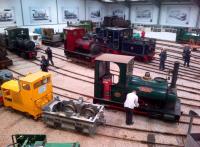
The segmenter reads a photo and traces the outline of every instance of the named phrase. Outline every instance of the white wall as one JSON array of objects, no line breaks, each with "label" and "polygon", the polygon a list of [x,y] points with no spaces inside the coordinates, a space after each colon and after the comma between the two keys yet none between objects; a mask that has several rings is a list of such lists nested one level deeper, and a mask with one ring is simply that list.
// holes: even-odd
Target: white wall
[{"label": "white wall", "polygon": [[[158,22],[162,25],[178,26],[191,27],[196,27],[197,24],[199,11],[199,7],[197,5],[193,5],[189,4],[191,5],[162,5],[161,7],[160,22]],[[186,21],[173,21],[171,18],[169,22],[169,18],[168,11],[171,11],[168,9],[172,9],[176,11],[175,14],[178,11],[180,12],[181,10],[183,13],[187,13],[188,10],[187,19]],[[176,10],[177,8],[177,11]]]},{"label": "white wall", "polygon": [[[43,1],[39,0],[22,0],[22,4],[24,20],[24,25],[30,25],[47,24],[57,24],[57,15],[56,0],[41,0]],[[50,21],[44,21],[46,22],[41,21],[40,23],[40,21],[36,22],[33,23],[31,20],[31,14],[30,10],[31,6],[33,8],[49,8],[50,10]]]},{"label": "white wall", "polygon": [[[20,0],[0,0],[0,9],[8,9],[13,7],[16,15],[15,14],[16,24],[13,25],[21,25],[23,24],[22,20],[22,16],[21,9]],[[6,27],[5,26],[4,24],[0,24],[0,28],[2,27]]]},{"label": "white wall", "polygon": [[107,15],[105,16],[112,16],[113,15],[113,11],[118,9],[123,10],[125,15],[125,19],[129,19],[129,8],[126,6],[122,4],[106,4],[105,2],[106,10]]},{"label": "white wall", "polygon": [[[136,5],[132,4],[131,7],[131,17],[130,15],[131,21],[132,23],[141,24],[152,24],[156,25],[158,22],[159,12],[159,8],[155,5],[150,4]],[[140,11],[151,10],[152,18],[150,19],[138,19],[137,17],[137,13],[138,9]]]},{"label": "white wall", "polygon": [[[74,9],[74,8],[78,10],[78,16],[79,20],[85,20],[85,4],[84,0],[57,0],[58,4],[58,23],[63,23],[67,24],[66,23],[62,21],[62,7]],[[76,19],[74,20],[73,18],[72,20],[68,20],[71,21],[73,23],[77,21]]]},{"label": "white wall", "polygon": [[[103,19],[106,14],[106,8],[104,4],[98,1],[92,0],[87,0],[86,3],[86,20],[91,20],[95,22],[99,22],[103,20]],[[101,17],[96,19],[95,18],[91,18],[90,13],[91,9],[96,10],[94,9],[99,10],[100,10]]]}]

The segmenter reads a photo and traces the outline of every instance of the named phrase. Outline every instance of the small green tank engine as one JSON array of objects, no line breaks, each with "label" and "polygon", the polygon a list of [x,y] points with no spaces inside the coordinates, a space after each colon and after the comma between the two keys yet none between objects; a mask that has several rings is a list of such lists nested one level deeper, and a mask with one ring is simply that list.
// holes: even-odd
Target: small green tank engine
[{"label": "small green tank engine", "polygon": [[[167,120],[178,121],[180,117],[181,113],[180,108],[180,101],[177,97],[176,84],[179,66],[179,62],[175,62],[173,71],[171,83],[166,79],[159,77],[152,79],[151,78],[149,73],[146,73],[144,77],[134,76],[131,74],[133,73],[134,57],[130,56],[119,55],[103,54],[96,58],[95,63],[95,85],[94,98],[93,103],[102,103],[114,107],[122,108],[127,94],[133,90],[137,91],[137,94],[139,98],[139,104],[140,104],[139,108],[133,110],[145,114],[149,116]],[[111,62],[116,64],[119,68],[119,76],[113,75],[110,66]]]},{"label": "small green tank engine", "polygon": [[29,31],[29,29],[28,28],[24,28],[13,27],[5,29],[6,31],[6,37],[7,35],[6,42],[7,43],[6,45],[9,50],[14,52],[24,58],[31,59],[35,59],[37,55],[37,51],[35,49],[35,44],[34,42],[30,40]]},{"label": "small green tank engine", "polygon": [[198,29],[191,31],[190,32],[188,28],[179,28],[178,30],[177,28],[176,38],[176,42],[181,43],[190,43],[198,45],[200,45],[200,30]]}]

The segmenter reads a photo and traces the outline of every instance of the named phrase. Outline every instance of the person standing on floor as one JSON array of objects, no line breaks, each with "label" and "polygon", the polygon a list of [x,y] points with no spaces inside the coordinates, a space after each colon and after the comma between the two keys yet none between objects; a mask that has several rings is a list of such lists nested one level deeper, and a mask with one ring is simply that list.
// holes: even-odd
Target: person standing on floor
[{"label": "person standing on floor", "polygon": [[51,61],[51,65],[54,66],[54,63],[52,59],[53,55],[52,56],[52,51],[49,46],[45,51],[47,55],[47,58],[48,62]]},{"label": "person standing on floor", "polygon": [[186,46],[183,51],[183,55],[184,65],[185,68],[186,64],[188,68],[189,66],[191,54],[191,51],[189,47],[190,46]]},{"label": "person standing on floor", "polygon": [[165,68],[165,62],[167,58],[167,54],[166,49],[165,51],[162,47],[161,52],[159,55],[160,57],[160,63],[159,68],[160,70],[164,70]]},{"label": "person standing on floor", "polygon": [[41,70],[45,72],[48,72],[48,64],[49,66],[48,61],[45,57],[45,56],[40,57],[42,58],[41,63],[40,67],[41,65]]},{"label": "person standing on floor", "polygon": [[126,112],[126,124],[128,125],[132,125],[134,123],[133,120],[133,110],[134,108],[139,106],[138,99],[138,95],[137,97],[136,91],[132,91],[132,92],[127,94],[126,99],[124,103],[124,107]]}]

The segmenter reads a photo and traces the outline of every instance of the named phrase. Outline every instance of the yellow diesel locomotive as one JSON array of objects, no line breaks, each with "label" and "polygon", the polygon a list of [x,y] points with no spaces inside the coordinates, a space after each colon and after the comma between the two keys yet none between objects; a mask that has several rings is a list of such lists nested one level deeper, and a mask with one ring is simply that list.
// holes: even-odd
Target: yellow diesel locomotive
[{"label": "yellow diesel locomotive", "polygon": [[1,86],[2,90],[4,105],[4,106],[13,108],[14,109],[28,114],[32,116],[36,119],[41,116],[42,112],[42,107],[52,101],[53,97],[52,83],[51,78],[51,74],[46,72],[39,71],[37,72],[32,74],[28,74],[27,76],[19,78],[19,80],[11,80],[7,82],[6,82]]}]

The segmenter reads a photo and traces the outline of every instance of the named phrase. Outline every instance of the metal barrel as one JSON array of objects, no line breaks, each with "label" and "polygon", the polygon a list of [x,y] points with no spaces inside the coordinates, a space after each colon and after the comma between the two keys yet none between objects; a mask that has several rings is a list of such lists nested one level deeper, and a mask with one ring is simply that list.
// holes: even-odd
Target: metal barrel
[{"label": "metal barrel", "polygon": [[171,88],[175,88],[176,86],[177,79],[178,77],[178,73],[180,64],[177,60],[174,64],[173,75],[172,74]]}]

